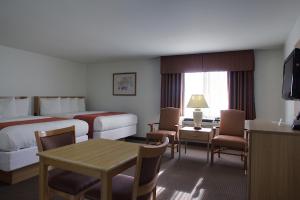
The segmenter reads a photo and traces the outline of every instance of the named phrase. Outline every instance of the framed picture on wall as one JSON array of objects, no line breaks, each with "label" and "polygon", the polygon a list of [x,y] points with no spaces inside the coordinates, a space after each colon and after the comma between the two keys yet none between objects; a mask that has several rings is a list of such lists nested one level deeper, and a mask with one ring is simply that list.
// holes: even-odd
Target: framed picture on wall
[{"label": "framed picture on wall", "polygon": [[113,95],[116,96],[136,96],[136,72],[129,72],[127,73],[114,73],[113,76]]}]

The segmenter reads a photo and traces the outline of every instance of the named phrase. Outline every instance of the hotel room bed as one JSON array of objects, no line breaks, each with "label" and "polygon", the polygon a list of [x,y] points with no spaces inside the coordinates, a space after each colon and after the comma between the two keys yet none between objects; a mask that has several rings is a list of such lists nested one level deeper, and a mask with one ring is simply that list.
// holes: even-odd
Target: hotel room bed
[{"label": "hotel room bed", "polygon": [[137,118],[136,114],[128,113],[117,112],[101,111],[85,111],[85,101],[84,97],[35,97],[35,113],[39,115],[45,115],[55,117],[59,117],[71,119],[77,118],[88,122],[89,126],[89,138],[99,138],[112,139],[114,140],[124,138],[136,134]]},{"label": "hotel room bed", "polygon": [[76,142],[79,142],[87,140],[88,124],[82,120],[72,119],[60,119],[51,117],[31,116],[1,116],[1,103],[0,101],[0,181],[12,184],[29,178],[37,174],[37,167],[38,157],[36,156],[37,150],[35,139],[34,132],[38,130],[44,131],[68,127],[71,126],[75,126]]}]

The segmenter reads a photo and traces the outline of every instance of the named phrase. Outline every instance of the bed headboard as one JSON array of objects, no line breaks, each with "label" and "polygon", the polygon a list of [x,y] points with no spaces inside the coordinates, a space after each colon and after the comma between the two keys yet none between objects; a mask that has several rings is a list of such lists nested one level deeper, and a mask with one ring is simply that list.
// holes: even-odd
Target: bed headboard
[{"label": "bed headboard", "polygon": [[83,96],[34,96],[34,114],[35,116],[39,116],[40,114],[40,99],[43,98],[80,98],[85,99],[85,97]]}]

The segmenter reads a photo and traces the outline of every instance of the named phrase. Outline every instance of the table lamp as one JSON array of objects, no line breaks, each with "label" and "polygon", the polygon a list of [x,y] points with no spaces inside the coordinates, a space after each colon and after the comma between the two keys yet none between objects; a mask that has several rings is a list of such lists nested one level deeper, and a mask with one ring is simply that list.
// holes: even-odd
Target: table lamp
[{"label": "table lamp", "polygon": [[187,105],[188,108],[195,108],[195,110],[193,112],[194,128],[198,130],[199,129],[201,129],[202,117],[202,113],[201,108],[208,108],[207,102],[206,101],[204,95],[193,94],[190,99]]}]

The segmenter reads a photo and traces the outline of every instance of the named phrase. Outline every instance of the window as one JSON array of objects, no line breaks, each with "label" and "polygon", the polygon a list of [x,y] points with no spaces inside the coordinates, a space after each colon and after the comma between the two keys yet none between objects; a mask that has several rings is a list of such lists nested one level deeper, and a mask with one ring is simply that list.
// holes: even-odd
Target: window
[{"label": "window", "polygon": [[212,119],[216,117],[220,117],[220,110],[228,109],[228,100],[227,77],[227,72],[211,72],[189,73],[185,73],[184,97],[184,116],[187,117],[192,118],[194,109],[192,108],[187,108],[188,102],[192,94],[204,94],[206,100],[209,108],[203,108],[201,109],[203,113],[203,118]]}]

